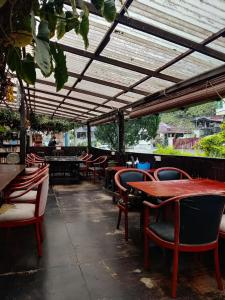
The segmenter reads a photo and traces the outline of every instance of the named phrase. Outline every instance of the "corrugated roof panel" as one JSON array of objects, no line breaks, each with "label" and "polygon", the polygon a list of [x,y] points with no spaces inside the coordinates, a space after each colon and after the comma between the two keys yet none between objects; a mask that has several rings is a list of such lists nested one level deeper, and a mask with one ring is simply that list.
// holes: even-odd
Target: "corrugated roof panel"
[{"label": "corrugated roof panel", "polygon": [[120,92],[121,90],[111,87],[108,86],[95,83],[83,80],[82,81],[78,83],[76,87],[79,88],[89,91],[96,92],[96,93],[100,93],[107,96],[113,96]]},{"label": "corrugated roof panel", "polygon": [[81,73],[85,67],[87,63],[89,60],[89,58],[83,57],[67,52],[65,52],[67,65],[68,71],[77,73]]},{"label": "corrugated roof panel", "polygon": [[208,44],[207,46],[211,48],[219,51],[224,53],[225,51],[225,38],[223,37],[221,37],[216,40]]},{"label": "corrugated roof panel", "polygon": [[151,70],[155,70],[187,50],[188,49],[148,34],[119,24],[111,35],[110,41],[102,53],[102,55],[135,65],[150,69]]},{"label": "corrugated roof panel", "polygon": [[186,57],[163,71],[162,72],[162,73],[178,77],[184,80],[200,74],[207,71],[220,66],[224,64],[224,62],[218,60],[199,53],[194,52],[194,53]]},{"label": "corrugated roof panel", "polygon": [[[37,79],[45,80],[47,82],[55,83],[55,80],[53,72],[49,77],[44,77],[41,72],[40,70],[36,69],[36,75]],[[70,86],[71,87],[74,83],[76,79],[77,78],[69,77],[67,82],[65,84],[66,86]],[[56,92],[56,87],[55,90]]]},{"label": "corrugated roof panel", "polygon": [[201,0],[184,0],[180,1],[174,0],[134,0],[129,9],[129,16],[135,19],[137,19],[181,36],[200,43],[205,38],[223,28],[225,23],[225,1],[217,0],[212,1],[208,0],[203,1]]},{"label": "corrugated roof panel", "polygon": [[80,101],[86,105],[82,100],[85,100],[93,102],[93,105],[97,104],[95,103],[100,104],[102,103],[106,100],[104,99],[99,97],[91,96],[93,95],[88,95],[76,92],[77,91],[72,91],[70,95],[72,97],[76,97],[74,98],[80,99]]},{"label": "corrugated roof panel", "polygon": [[32,93],[34,92],[31,92],[31,95],[36,95],[35,96],[35,98],[42,97],[48,98],[49,99],[58,100],[58,101],[63,99],[63,95],[59,96],[61,95],[53,96],[55,95],[47,95],[44,91],[42,92],[36,92],[35,90],[35,94]]},{"label": "corrugated roof panel", "polygon": [[119,96],[118,99],[126,100],[130,102],[134,102],[142,98],[143,96],[144,95],[139,95],[135,93],[131,92],[128,92],[124,94]]},{"label": "corrugated roof panel", "polygon": [[155,92],[166,88],[175,84],[172,82],[167,81],[157,78],[153,77],[149,79],[138,85],[136,88],[143,90],[149,93],[150,94]]},{"label": "corrugated roof panel", "polygon": [[[63,103],[68,104],[72,104],[81,106],[81,110],[82,108],[85,112],[87,109],[93,109],[95,106],[95,104],[91,105],[83,102],[81,101],[83,100],[79,101],[69,99],[65,99],[67,100]],[[83,105],[83,109],[82,107]]]},{"label": "corrugated roof panel", "polygon": [[113,107],[111,108],[118,108],[118,109],[124,106],[124,104],[114,101],[110,101],[106,104]]},{"label": "corrugated roof panel", "polygon": [[128,86],[143,78],[145,75],[132,71],[122,68],[108,64],[96,61],[94,61],[88,69],[86,73],[85,74],[89,76],[97,78],[102,80],[111,81],[111,82]]},{"label": "corrugated roof panel", "polygon": [[57,93],[59,95],[66,95],[68,91],[63,89],[59,90],[61,91],[56,92],[56,87],[54,86],[52,86],[44,84],[39,83],[35,83],[35,87],[36,89],[48,92]]}]

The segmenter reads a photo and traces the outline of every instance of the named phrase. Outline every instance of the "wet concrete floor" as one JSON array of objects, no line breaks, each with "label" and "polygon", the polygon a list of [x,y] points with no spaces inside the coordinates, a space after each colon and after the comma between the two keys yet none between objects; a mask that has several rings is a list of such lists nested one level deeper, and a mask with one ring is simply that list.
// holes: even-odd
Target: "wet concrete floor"
[{"label": "wet concrete floor", "polygon": [[[159,299],[163,300],[170,299],[171,255],[150,243],[151,263],[151,269],[147,271],[143,270],[143,244],[142,235],[139,228],[139,215],[131,212],[129,219],[130,231],[130,238],[128,243],[124,242],[123,228],[116,230],[116,223],[118,210],[111,200],[111,196],[104,192],[100,185],[84,182],[78,185],[55,186],[49,193],[44,228],[45,238],[43,246],[43,257],[39,259],[37,255],[33,226],[9,230],[0,230],[0,300],[34,300],[38,299],[47,300],[72,300],[93,299],[106,300]],[[225,299],[225,292],[218,291],[213,275],[213,257],[210,253],[199,256],[192,254],[182,254],[180,260],[179,281],[177,293],[177,299]],[[220,246],[221,268],[225,285],[225,242],[221,241]]]}]

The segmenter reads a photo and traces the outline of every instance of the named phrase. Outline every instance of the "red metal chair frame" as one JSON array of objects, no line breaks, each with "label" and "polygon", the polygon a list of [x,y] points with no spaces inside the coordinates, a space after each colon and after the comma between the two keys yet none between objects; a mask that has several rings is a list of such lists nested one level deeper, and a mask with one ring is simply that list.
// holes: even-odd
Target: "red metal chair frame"
[{"label": "red metal chair frame", "polygon": [[154,178],[158,181],[160,181],[159,177],[158,179],[158,174],[160,171],[164,171],[169,170],[174,171],[172,170],[179,172],[181,176],[180,180],[181,179],[185,178],[189,179],[193,179],[192,178],[188,173],[181,169],[173,167],[163,167],[156,169],[154,172]]},{"label": "red metal chair frame", "polygon": [[[196,194],[191,194],[180,197],[174,197],[164,201],[157,205],[144,201],[145,208],[144,215],[144,268],[148,269],[150,265],[149,258],[149,239],[153,241],[161,247],[173,250],[173,262],[172,285],[172,297],[176,299],[176,295],[178,272],[178,268],[179,252],[203,252],[211,250],[214,250],[214,254],[215,270],[218,289],[223,290],[223,286],[221,278],[219,263],[218,246],[218,236],[215,242],[207,243],[208,244],[193,245],[179,244],[180,219],[180,212],[179,208],[180,202],[183,198],[187,198],[191,196],[197,196]],[[175,213],[174,220],[175,218],[174,231],[174,242],[167,241],[163,239],[156,234],[149,228],[150,220],[150,209],[158,209],[164,206],[166,206],[173,203],[175,206]],[[198,196],[202,196],[206,195],[198,194]],[[218,234],[219,236],[219,229]]]},{"label": "red metal chair frame", "polygon": [[[100,156],[94,160],[90,161],[90,159],[87,163],[87,176],[94,174],[93,175],[93,181],[95,184],[96,180],[96,177],[99,176],[104,175],[107,159],[109,157],[105,156]],[[101,170],[96,169],[98,168],[101,168]]]},{"label": "red metal chair frame", "polygon": [[124,201],[124,205],[120,204],[118,201],[117,206],[119,208],[119,212],[117,224],[117,229],[119,229],[121,218],[122,213],[124,213],[125,229],[125,240],[128,241],[128,214],[129,210],[128,206],[129,194],[128,190],[123,186],[122,186],[120,182],[120,178],[121,174],[125,173],[130,171],[140,173],[144,175],[144,181],[146,181],[148,177],[151,181],[155,181],[155,180],[152,175],[145,171],[140,169],[130,168],[125,168],[127,169],[123,169],[117,172],[114,177],[115,183],[119,191],[120,196],[123,200]]},{"label": "red metal chair frame", "polygon": [[[33,184],[31,184],[29,188],[26,191],[26,193],[35,188],[37,188],[37,197],[35,203],[35,210],[34,217],[33,217],[29,219],[14,221],[10,221],[0,222],[0,228],[8,228],[24,226],[35,224],[35,228],[37,244],[38,256],[41,257],[42,255],[42,243],[44,238],[43,235],[42,226],[44,214],[40,215],[39,214],[39,209],[41,198],[41,193],[43,182],[48,179],[49,175],[47,174]],[[15,199],[20,196],[18,196],[14,197],[14,201]],[[29,203],[26,205],[30,205]]]},{"label": "red metal chair frame", "polygon": [[88,154],[86,158],[84,159],[82,159],[84,163],[83,162],[84,166],[81,166],[79,170],[80,172],[80,173],[84,174],[82,175],[87,177],[88,163],[88,162],[92,160],[90,159],[94,156],[92,154]]}]

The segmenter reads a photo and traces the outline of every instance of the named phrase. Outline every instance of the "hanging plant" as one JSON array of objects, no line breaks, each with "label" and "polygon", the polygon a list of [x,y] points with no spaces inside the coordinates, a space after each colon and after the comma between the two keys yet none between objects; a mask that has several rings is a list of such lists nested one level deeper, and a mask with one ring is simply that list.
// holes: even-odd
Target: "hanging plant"
[{"label": "hanging plant", "polygon": [[[66,64],[66,58],[62,48],[55,42],[49,40],[55,36],[59,40],[63,37],[66,32],[72,31],[76,34],[82,36],[85,48],[88,48],[89,16],[89,12],[85,2],[82,1],[82,8],[78,11],[76,7],[76,0],[70,0],[71,8],[64,10],[64,0],[46,0],[42,1],[34,0],[0,0],[0,47],[1,51],[0,56],[0,83],[4,83],[5,70],[7,66],[13,72],[28,84],[34,84],[36,80],[36,68],[40,69],[43,75],[47,77],[54,73],[57,91],[61,89],[68,80],[68,76]],[[115,0],[90,0],[96,9],[100,11],[102,15],[107,21],[112,22],[116,16]],[[24,47],[31,45],[33,49],[32,53],[25,53]]]}]

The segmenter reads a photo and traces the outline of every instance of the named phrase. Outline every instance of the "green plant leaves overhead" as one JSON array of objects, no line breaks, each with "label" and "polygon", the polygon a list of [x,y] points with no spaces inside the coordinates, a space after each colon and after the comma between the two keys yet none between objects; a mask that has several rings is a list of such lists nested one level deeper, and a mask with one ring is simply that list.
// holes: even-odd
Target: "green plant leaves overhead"
[{"label": "green plant leaves overhead", "polygon": [[56,88],[58,92],[64,85],[67,81],[68,80],[68,76],[66,64],[66,58],[62,49],[61,46],[56,43],[51,43],[51,52],[53,56],[55,65],[54,72],[54,76],[56,80]]},{"label": "green plant leaves overhead", "polygon": [[102,14],[108,22],[110,22],[114,21],[115,17],[116,17],[116,13],[115,0],[104,0],[104,5],[102,9]]},{"label": "green plant leaves overhead", "polygon": [[21,52],[20,48],[12,47],[10,49],[9,47],[7,58],[7,63],[11,71],[16,71],[17,74],[20,74],[21,70]]},{"label": "green plant leaves overhead", "polygon": [[21,71],[21,76],[26,82],[26,83],[34,85],[34,84],[36,80],[36,73],[34,59],[30,54],[27,54],[25,59],[22,60]]},{"label": "green plant leaves overhead", "polygon": [[85,4],[83,10],[82,19],[80,25],[80,31],[79,31],[83,39],[85,46],[85,48],[86,50],[89,44],[88,40],[89,24],[89,17],[88,19],[89,12]]},{"label": "green plant leaves overhead", "polygon": [[42,20],[39,25],[38,27],[38,31],[37,38],[38,38],[44,41],[49,42],[50,32],[50,31],[48,27],[48,21],[44,20]]},{"label": "green plant leaves overhead", "polygon": [[0,8],[8,1],[6,0],[0,0]]},{"label": "green plant leaves overhead", "polygon": [[56,32],[57,30],[57,38],[58,40],[62,38],[64,35],[66,31],[66,21],[63,19],[59,19],[57,23]]},{"label": "green plant leaves overhead", "polygon": [[95,7],[97,10],[101,10],[104,4],[104,0],[91,0],[91,2]]}]

